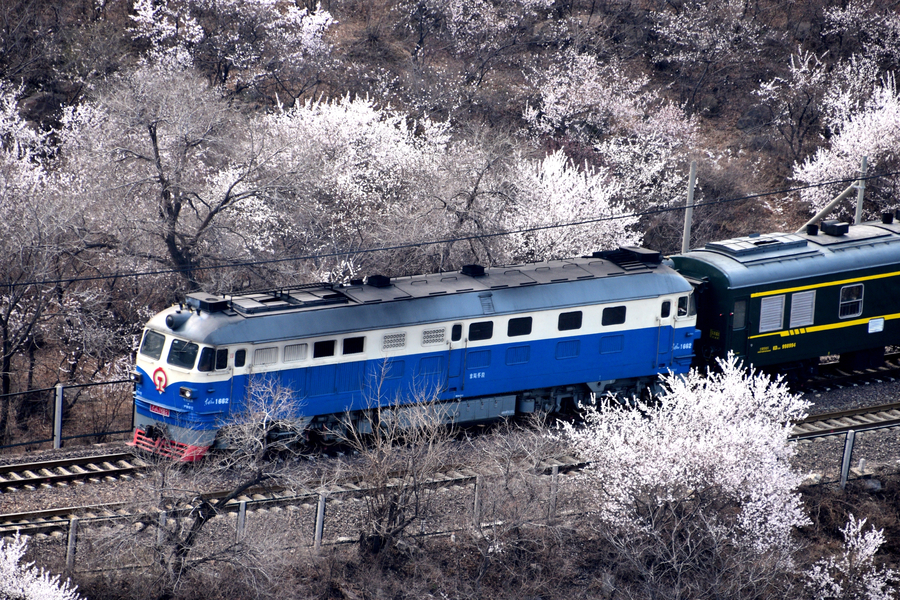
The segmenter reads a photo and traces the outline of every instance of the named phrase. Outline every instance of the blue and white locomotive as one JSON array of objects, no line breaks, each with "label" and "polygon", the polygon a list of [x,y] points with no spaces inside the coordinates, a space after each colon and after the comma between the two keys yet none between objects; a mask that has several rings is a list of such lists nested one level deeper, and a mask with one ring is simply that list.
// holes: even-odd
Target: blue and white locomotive
[{"label": "blue and white locomotive", "polygon": [[162,311],[147,324],[136,360],[134,446],[187,461],[196,460],[217,443],[217,432],[236,415],[246,410],[246,397],[255,377],[273,378],[296,399],[298,423],[312,433],[330,431],[348,424],[363,427],[374,407],[426,401],[442,403],[447,420],[462,424],[539,411],[558,412],[577,405],[593,393],[616,392],[634,394],[656,385],[660,373],[684,373],[690,368],[697,321],[691,284],[663,262],[659,253],[640,248],[625,248],[581,258],[496,268],[468,265],[460,271],[391,279],[377,275],[349,285],[315,284],[272,292],[227,296],[190,294],[184,304]]}]

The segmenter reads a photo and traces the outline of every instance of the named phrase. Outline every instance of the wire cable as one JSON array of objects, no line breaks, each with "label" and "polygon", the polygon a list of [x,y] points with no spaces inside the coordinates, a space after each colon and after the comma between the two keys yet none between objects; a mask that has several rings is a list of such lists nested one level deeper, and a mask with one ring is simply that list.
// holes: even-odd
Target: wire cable
[{"label": "wire cable", "polygon": [[[294,256],[253,261],[232,262],[215,265],[196,266],[188,268],[175,268],[91,276],[18,282],[0,286],[8,288],[54,285],[122,278],[144,277],[214,270],[252,267],[289,262],[361,255],[402,250],[522,234],[560,228],[575,227],[629,218],[637,218],[685,210],[687,206],[669,206],[624,214],[620,214],[569,222],[548,224],[513,230],[509,230],[428,241],[412,242],[381,247]],[[737,197],[711,200],[694,204],[694,208],[713,206],[777,195],[786,194],[813,188],[900,175],[900,171],[868,175],[864,177],[846,178]]]}]

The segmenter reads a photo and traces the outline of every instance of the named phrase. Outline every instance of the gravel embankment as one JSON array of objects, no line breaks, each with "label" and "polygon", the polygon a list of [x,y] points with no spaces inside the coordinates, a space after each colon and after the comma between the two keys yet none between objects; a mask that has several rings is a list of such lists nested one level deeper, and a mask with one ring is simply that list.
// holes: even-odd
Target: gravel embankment
[{"label": "gravel embankment", "polygon": [[[21,491],[0,495],[0,514],[5,514],[60,507],[92,505],[133,500],[148,492],[153,483],[141,478],[94,483],[78,483],[62,487],[44,488],[33,491]],[[809,412],[813,414],[891,403],[900,395],[900,382],[844,388],[818,394],[809,394],[804,397],[814,404]],[[890,429],[857,435],[851,464],[856,467],[861,459],[865,459],[867,468],[876,478],[879,474],[900,472],[900,429]],[[805,474],[819,474],[824,482],[839,480],[840,465],[845,443],[845,435],[841,435],[798,444],[794,463],[799,472]],[[105,444],[107,445],[66,449],[60,452],[46,451],[0,457],[0,464],[37,461],[43,458],[109,454],[128,448],[123,444]]]}]

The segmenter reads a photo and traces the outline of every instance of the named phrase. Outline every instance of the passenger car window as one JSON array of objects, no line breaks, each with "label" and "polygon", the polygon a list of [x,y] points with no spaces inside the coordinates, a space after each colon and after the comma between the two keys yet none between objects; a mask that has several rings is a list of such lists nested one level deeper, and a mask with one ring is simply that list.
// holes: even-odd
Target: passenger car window
[{"label": "passenger car window", "polygon": [[168,364],[178,367],[189,369],[193,369],[199,350],[199,346],[195,343],[177,339],[173,339],[167,359]]},{"label": "passenger car window", "polygon": [[558,330],[560,331],[580,329],[582,324],[582,311],[573,311],[575,312],[562,313],[559,315],[558,322]]},{"label": "passenger car window", "polygon": [[736,300],[734,304],[732,329],[737,330],[743,329],[746,327],[747,301],[748,300],[743,299],[739,300]]},{"label": "passenger car window", "polygon": [[840,318],[845,318],[858,316],[862,314],[863,298],[863,284],[856,284],[842,287],[840,293],[840,305],[839,314]]},{"label": "passenger car window", "polygon": [[509,320],[507,333],[508,337],[512,337],[528,335],[532,332],[532,317],[521,317],[519,318],[513,318]]},{"label": "passenger car window", "polygon": [[791,328],[808,326],[813,324],[814,320],[816,290],[800,292],[792,294],[791,301],[791,306],[789,327]]},{"label": "passenger car window", "polygon": [[157,361],[160,358],[165,341],[165,336],[154,331],[148,330],[145,333],[140,350],[140,353]]},{"label": "passenger car window", "polygon": [[777,331],[783,328],[784,303],[785,299],[784,295],[763,297],[761,301],[759,333]]}]

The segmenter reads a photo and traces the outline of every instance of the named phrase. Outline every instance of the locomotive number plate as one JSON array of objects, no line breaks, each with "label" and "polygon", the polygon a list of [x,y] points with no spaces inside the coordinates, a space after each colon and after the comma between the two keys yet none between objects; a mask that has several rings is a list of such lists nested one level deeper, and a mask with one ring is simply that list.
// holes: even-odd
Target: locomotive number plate
[{"label": "locomotive number plate", "polygon": [[153,413],[158,414],[165,417],[169,417],[170,413],[169,409],[164,408],[156,406],[151,404],[150,407],[150,412]]}]

